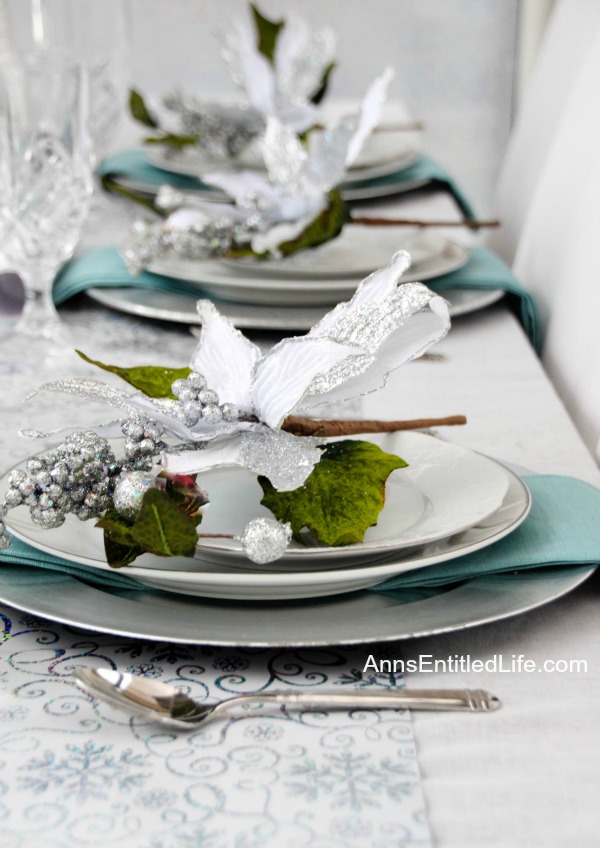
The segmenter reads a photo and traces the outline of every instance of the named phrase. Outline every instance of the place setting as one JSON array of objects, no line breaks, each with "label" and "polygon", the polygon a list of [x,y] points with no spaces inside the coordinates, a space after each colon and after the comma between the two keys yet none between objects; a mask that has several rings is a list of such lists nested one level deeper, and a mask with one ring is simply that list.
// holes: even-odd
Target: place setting
[{"label": "place setting", "polygon": [[[552,230],[536,255],[531,215],[552,204],[535,172],[556,158],[548,123],[548,148],[519,172],[513,205],[526,217],[518,227],[502,181],[515,163],[528,53],[543,35],[515,7],[428,9],[376,0],[373,7],[292,9],[274,1],[236,3],[66,0],[0,0],[0,363],[4,402],[0,414],[0,816],[7,841],[30,848],[119,845],[362,848],[534,845],[552,833],[587,845],[585,815],[560,823],[561,809],[583,811],[596,765],[584,726],[593,716],[594,597],[600,553],[600,486],[589,433],[571,399],[588,376],[587,364],[565,388],[553,369],[574,362],[586,329],[572,310],[594,307],[572,290],[548,308],[555,275],[585,272],[578,259],[564,263]],[[583,254],[592,218],[565,207],[565,242]],[[578,343],[556,348],[560,324],[577,326]]]}]

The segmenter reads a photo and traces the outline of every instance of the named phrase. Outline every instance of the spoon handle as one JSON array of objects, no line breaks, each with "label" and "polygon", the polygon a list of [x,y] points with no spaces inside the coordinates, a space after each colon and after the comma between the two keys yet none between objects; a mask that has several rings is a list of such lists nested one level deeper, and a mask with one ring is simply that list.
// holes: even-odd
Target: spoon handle
[{"label": "spoon handle", "polygon": [[348,693],[340,692],[316,693],[273,692],[252,696],[253,701],[270,701],[285,705],[294,705],[300,708],[313,709],[318,706],[327,709],[357,709],[364,708],[373,709],[382,708],[387,709],[442,710],[480,712],[497,710],[500,706],[500,699],[483,690],[427,690],[405,689],[375,693],[366,691]]}]

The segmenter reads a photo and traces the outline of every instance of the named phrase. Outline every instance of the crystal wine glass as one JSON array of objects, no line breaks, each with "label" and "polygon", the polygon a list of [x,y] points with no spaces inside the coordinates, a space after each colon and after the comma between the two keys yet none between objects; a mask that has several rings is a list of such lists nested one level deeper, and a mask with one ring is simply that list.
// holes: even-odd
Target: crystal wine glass
[{"label": "crystal wine glass", "polygon": [[29,364],[39,369],[53,355],[73,346],[69,332],[57,313],[52,300],[52,284],[58,269],[73,253],[87,214],[92,190],[92,152],[88,129],[89,81],[86,70],[45,54],[14,55],[0,58],[0,240],[7,265],[21,277],[25,291],[25,306],[20,319],[12,332],[0,338],[0,368],[6,372],[17,360],[22,368]]}]

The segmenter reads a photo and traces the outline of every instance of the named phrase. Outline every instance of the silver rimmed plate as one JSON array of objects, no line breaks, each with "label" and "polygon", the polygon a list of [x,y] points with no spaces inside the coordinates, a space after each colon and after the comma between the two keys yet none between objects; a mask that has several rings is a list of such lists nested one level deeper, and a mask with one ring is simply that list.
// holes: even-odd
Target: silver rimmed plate
[{"label": "silver rimmed plate", "polygon": [[[201,262],[173,257],[152,262],[148,269],[155,274],[177,278],[198,285],[198,289],[219,299],[243,304],[301,306],[332,305],[352,297],[360,280],[360,276],[321,278],[317,277],[295,278],[275,276],[275,272],[261,275],[258,271],[247,272],[242,267],[238,269],[222,262]],[[451,241],[445,241],[444,249],[402,276],[402,282],[426,281],[454,271],[466,264],[469,257],[467,250]],[[394,251],[386,253],[385,265],[389,261]]]},{"label": "silver rimmed plate", "polygon": [[[199,322],[195,298],[184,295],[135,287],[91,288],[86,292],[95,302],[112,309],[142,317],[197,326]],[[236,327],[260,330],[291,331],[307,331],[325,315],[327,308],[310,306],[288,307],[284,304],[278,306],[243,304],[219,301],[219,311],[231,320]],[[447,289],[441,293],[450,302],[450,317],[472,313],[495,303],[505,295],[502,289],[485,290]],[[203,296],[200,289],[197,296]]]}]

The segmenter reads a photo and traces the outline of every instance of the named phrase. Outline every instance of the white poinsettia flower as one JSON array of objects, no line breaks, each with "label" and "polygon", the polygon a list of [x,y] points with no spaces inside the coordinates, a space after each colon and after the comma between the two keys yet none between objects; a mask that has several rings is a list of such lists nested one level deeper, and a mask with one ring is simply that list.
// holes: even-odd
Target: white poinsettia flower
[{"label": "white poinsettia flower", "polygon": [[77,394],[95,400],[101,400],[149,418],[164,426],[168,434],[188,443],[198,443],[198,448],[165,455],[164,461],[169,472],[191,474],[226,465],[238,465],[267,476],[276,488],[287,491],[303,484],[322,454],[318,447],[322,439],[295,436],[281,429],[284,419],[298,409],[352,399],[383,387],[389,374],[444,336],[450,327],[447,303],[421,283],[401,283],[401,275],[410,265],[410,255],[402,250],[394,256],[390,264],[366,278],[358,287],[352,299],[335,307],[305,335],[284,339],[265,355],[220,313],[212,302],[202,300],[197,303],[202,326],[201,338],[190,363],[192,371],[202,375],[220,404],[230,404],[238,411],[233,420],[201,418],[190,426],[181,401],[150,398],[138,392],[131,393],[91,381],[65,380],[42,387]]},{"label": "white poinsettia flower", "polygon": [[310,100],[319,91],[325,73],[334,60],[336,42],[332,29],[324,29],[313,33],[304,21],[293,15],[286,20],[277,38],[272,64],[259,50],[256,31],[248,13],[235,19],[223,37],[223,55],[233,80],[243,91],[250,106],[266,117],[276,115],[284,124],[297,132],[303,132],[317,121],[318,109]]},{"label": "white poinsettia flower", "polygon": [[[251,171],[214,173],[203,176],[203,181],[224,191],[235,202],[230,213],[235,220],[248,222],[259,213],[260,219],[256,232],[248,231],[247,238],[255,253],[277,253],[278,246],[299,236],[314,219],[327,207],[329,191],[340,184],[379,120],[393,71],[389,68],[369,86],[358,112],[342,118],[331,129],[310,135],[308,148],[300,141],[295,132],[273,116],[269,117],[263,144],[263,153],[266,175]],[[171,230],[201,229],[208,222],[227,217],[227,207],[185,198],[185,206],[173,213],[162,226]]]}]

